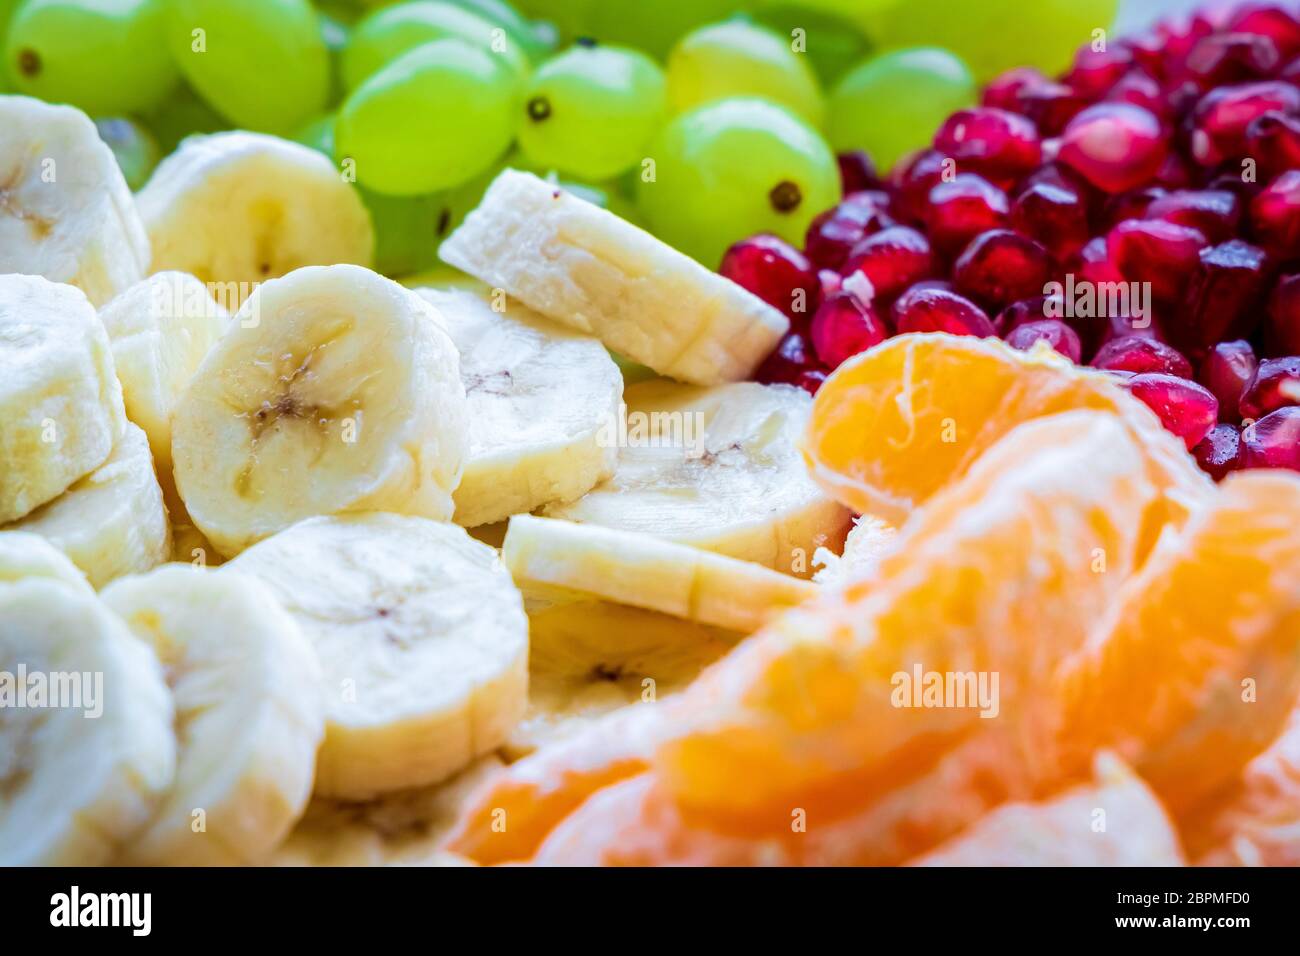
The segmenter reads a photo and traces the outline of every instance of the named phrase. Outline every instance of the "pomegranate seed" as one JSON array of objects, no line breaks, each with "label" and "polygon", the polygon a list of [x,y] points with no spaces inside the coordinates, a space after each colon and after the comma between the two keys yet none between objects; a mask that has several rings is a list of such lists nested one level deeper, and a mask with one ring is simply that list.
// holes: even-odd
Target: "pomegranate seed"
[{"label": "pomegranate seed", "polygon": [[1293,258],[1300,249],[1300,170],[1292,170],[1282,174],[1253,199],[1250,209],[1250,222],[1254,234],[1265,247],[1278,253],[1284,258]]},{"label": "pomegranate seed", "polygon": [[1151,337],[1136,335],[1126,335],[1112,339],[1100,347],[1090,364],[1097,368],[1110,371],[1129,371],[1135,373],[1160,373],[1190,379],[1192,372],[1191,363],[1176,349]]},{"label": "pomegranate seed", "polygon": [[849,291],[840,291],[825,300],[818,309],[811,322],[811,337],[816,354],[825,365],[834,368],[853,355],[857,354],[884,340],[889,333],[883,322],[871,307]]},{"label": "pomegranate seed", "polygon": [[811,264],[802,253],[780,238],[769,235],[759,235],[738,242],[729,248],[723,258],[719,272],[761,299],[791,317],[810,310],[818,298],[819,284]]},{"label": "pomegranate seed", "polygon": [[864,239],[853,248],[845,265],[845,274],[859,273],[871,282],[876,301],[891,301],[909,287],[929,276],[932,270],[932,258],[929,242],[923,234],[907,226],[892,226]]},{"label": "pomegranate seed", "polygon": [[1129,219],[1141,219],[1146,217],[1149,207],[1157,200],[1167,195],[1167,190],[1157,186],[1150,186],[1141,189],[1129,191],[1114,197],[1106,204],[1103,214],[1104,228],[1109,229]]},{"label": "pomegranate seed", "polygon": [[897,164],[891,178],[897,199],[898,211],[901,216],[914,223],[923,221],[932,188],[941,182],[950,171],[955,169],[954,160],[935,150],[929,149],[916,154],[910,161]]},{"label": "pomegranate seed", "polygon": [[1065,128],[1060,153],[1060,161],[1078,172],[1091,183],[1106,192],[1117,193],[1143,185],[1152,179],[1165,159],[1167,144],[1160,122],[1150,111],[1128,103],[1101,103],[1084,110],[1074,117]]},{"label": "pomegranate seed", "polygon": [[1199,181],[1200,175],[1192,163],[1186,160],[1180,153],[1170,151],[1161,167],[1156,173],[1155,182],[1166,189],[1182,189],[1196,185]]},{"label": "pomegranate seed", "polygon": [[1300,272],[1282,277],[1278,282],[1269,301],[1267,312],[1266,340],[1271,350],[1278,354],[1300,354]]},{"label": "pomegranate seed", "polygon": [[1259,116],[1251,122],[1246,131],[1247,153],[1257,160],[1261,172],[1267,177],[1277,176],[1288,169],[1300,168],[1300,119],[1277,111],[1269,111]]},{"label": "pomegranate seed", "polygon": [[1080,250],[1089,239],[1088,209],[1079,194],[1066,187],[1044,182],[1035,184],[1022,191],[1012,205],[1010,221],[1014,228],[1043,245],[1057,262],[1064,262]]},{"label": "pomegranate seed", "polygon": [[1132,70],[1109,89],[1104,98],[1109,102],[1123,102],[1142,107],[1158,117],[1170,111],[1164,92],[1157,80],[1141,70]]},{"label": "pomegranate seed", "polygon": [[1004,192],[978,175],[971,173],[960,173],[950,182],[940,182],[930,191],[927,221],[932,243],[942,254],[952,254],[961,249],[977,234],[1003,225],[1009,212],[1009,202]]},{"label": "pomegranate seed", "polygon": [[1241,240],[1233,240],[1203,249],[1199,254],[1199,263],[1187,288],[1185,307],[1179,321],[1169,327],[1175,343],[1192,354],[1200,354],[1220,341],[1252,334],[1260,318],[1262,301],[1267,293],[1270,269],[1267,256],[1262,249]]},{"label": "pomegranate seed", "polygon": [[808,371],[819,367],[806,336],[798,332],[788,332],[780,341],[755,372],[755,380],[764,384],[800,384],[800,378]]},{"label": "pomegranate seed", "polygon": [[853,246],[867,235],[895,223],[889,213],[889,196],[882,192],[868,191],[851,194],[835,207],[820,214],[811,222],[805,238],[805,252],[815,266],[839,270]]},{"label": "pomegranate seed", "polygon": [[999,313],[995,320],[995,329],[999,335],[1005,337],[1017,327],[1028,322],[1048,320],[1049,315],[1062,315],[1064,311],[1063,306],[1063,297],[1039,295],[1010,304]]},{"label": "pomegranate seed", "polygon": [[1206,244],[1203,236],[1195,229],[1157,220],[1129,220],[1118,225],[1107,235],[1107,250],[1109,258],[1128,281],[1150,283],[1152,297],[1158,302],[1177,301],[1196,267],[1199,254]]},{"label": "pomegranate seed", "polygon": [[1241,419],[1240,404],[1243,393],[1255,374],[1258,362],[1250,344],[1245,339],[1217,343],[1201,362],[1197,380],[1214,394],[1219,402],[1220,421],[1238,423]]},{"label": "pomegranate seed", "polygon": [[842,288],[842,277],[839,272],[829,269],[818,269],[817,274],[820,294],[818,298],[819,303]]},{"label": "pomegranate seed", "polygon": [[1241,435],[1241,466],[1245,468],[1285,468],[1300,471],[1300,407],[1286,407],[1277,410],[1243,428]]},{"label": "pomegranate seed", "polygon": [[1031,119],[1043,136],[1059,137],[1071,120],[1090,105],[1090,98],[1064,83],[1048,83],[1041,86],[1024,88],[1019,95],[1019,111]]},{"label": "pomegranate seed", "polygon": [[1043,293],[1050,271],[1050,261],[1046,250],[1037,242],[1011,230],[995,229],[980,234],[971,241],[954,265],[953,278],[957,290],[989,307],[1000,308],[1012,302]]},{"label": "pomegranate seed", "polygon": [[858,150],[838,154],[837,159],[842,185],[842,190],[845,195],[870,190],[879,190],[882,186],[873,162],[866,152]]},{"label": "pomegranate seed", "polygon": [[935,136],[934,148],[958,161],[960,169],[977,173],[989,180],[1005,187],[1013,183],[1038,166],[1042,158],[1041,142],[1034,124],[1023,116],[989,106],[956,111],[941,126]]},{"label": "pomegranate seed", "polygon": [[1186,68],[1206,88],[1245,82],[1269,76],[1276,72],[1281,62],[1279,51],[1273,41],[1267,36],[1245,33],[1221,33],[1200,39],[1186,59]]},{"label": "pomegranate seed", "polygon": [[1081,360],[1081,340],[1075,330],[1060,320],[1052,319],[1040,319],[1019,324],[1006,337],[1007,344],[1014,348],[1024,351],[1029,351],[1037,341],[1045,341],[1058,352],[1077,364]]},{"label": "pomegranate seed", "polygon": [[1202,166],[1215,166],[1227,159],[1243,156],[1246,149],[1246,132],[1252,121],[1270,111],[1290,113],[1300,111],[1300,89],[1291,84],[1278,81],[1266,81],[1218,88],[1206,94],[1198,103],[1193,113],[1193,130],[1191,138],[1191,154]]},{"label": "pomegranate seed", "polygon": [[1226,23],[1226,29],[1231,32],[1253,34],[1269,38],[1284,60],[1300,53],[1300,19],[1275,5],[1242,5]]},{"label": "pomegranate seed", "polygon": [[990,81],[984,89],[981,101],[984,106],[997,108],[1013,112],[1020,112],[1020,98],[1022,91],[1050,85],[1051,81],[1038,69],[1031,67],[1018,67],[1006,71]]},{"label": "pomegranate seed", "polygon": [[1241,220],[1241,204],[1236,194],[1227,190],[1176,190],[1153,200],[1146,210],[1147,217],[1171,222],[1198,230],[1211,242],[1221,242],[1235,235]]},{"label": "pomegranate seed", "polygon": [[1126,281],[1110,256],[1109,245],[1105,236],[1098,236],[1086,243],[1079,252],[1078,270],[1081,280],[1096,285],[1106,283]]},{"label": "pomegranate seed", "polygon": [[791,383],[803,389],[811,395],[815,396],[818,390],[828,377],[827,372],[821,369],[814,368],[805,370]]},{"label": "pomegranate seed", "polygon": [[1193,453],[1200,467],[1214,479],[1220,481],[1229,473],[1241,468],[1241,435],[1239,427],[1232,424],[1219,424],[1214,426],[1202,441],[1195,446]]},{"label": "pomegranate seed", "polygon": [[1203,387],[1187,379],[1161,373],[1142,373],[1128,379],[1125,384],[1131,393],[1154,411],[1166,429],[1183,440],[1189,450],[1195,447],[1209,432],[1216,423],[1218,411],[1216,397]]},{"label": "pomegranate seed", "polygon": [[1242,396],[1239,405],[1242,417],[1258,419],[1279,408],[1300,405],[1300,356],[1289,356],[1280,358],[1271,358],[1262,360]]},{"label": "pomegranate seed", "polygon": [[1132,50],[1116,43],[1098,51],[1089,45],[1081,46],[1076,53],[1072,67],[1064,78],[1065,82],[1086,96],[1095,99],[1101,97],[1128,72],[1134,61]]},{"label": "pomegranate seed", "polygon": [[909,289],[894,303],[893,312],[896,327],[899,334],[914,332],[946,332],[951,334],[993,337],[996,333],[992,323],[984,311],[968,299],[952,291],[922,284]]}]

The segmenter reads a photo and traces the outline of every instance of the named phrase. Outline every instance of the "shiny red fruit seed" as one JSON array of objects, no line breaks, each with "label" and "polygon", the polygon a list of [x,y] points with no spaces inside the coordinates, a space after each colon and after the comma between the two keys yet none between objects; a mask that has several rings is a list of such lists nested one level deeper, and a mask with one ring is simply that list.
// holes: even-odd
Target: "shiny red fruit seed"
[{"label": "shiny red fruit seed", "polygon": [[1042,294],[1050,273],[1050,259],[1045,249],[1038,243],[1011,230],[995,229],[977,235],[957,260],[953,269],[953,278],[957,291],[996,311],[1013,302]]},{"label": "shiny red fruit seed", "polygon": [[769,235],[759,235],[734,243],[725,254],[718,272],[789,316],[810,312],[817,302],[819,284],[814,269],[805,255],[780,238]]},{"label": "shiny red fruit seed", "polygon": [[933,263],[929,241],[918,231],[908,226],[891,226],[864,239],[853,248],[844,267],[845,276],[858,273],[871,282],[874,292],[873,302],[891,301],[909,287],[931,275]]},{"label": "shiny red fruit seed", "polygon": [[1241,438],[1242,443],[1241,462],[1243,468],[1284,468],[1300,471],[1300,407],[1286,407],[1277,410],[1243,428]]},{"label": "shiny red fruit seed", "polygon": [[1149,283],[1153,299],[1158,302],[1177,302],[1198,265],[1200,252],[1207,243],[1198,230],[1158,220],[1129,220],[1119,224],[1107,235],[1107,252],[1110,260],[1126,279],[1133,282]]},{"label": "shiny red fruit seed", "polygon": [[1300,272],[1280,277],[1273,291],[1267,307],[1267,321],[1265,337],[1269,347],[1276,354],[1300,354]]},{"label": "shiny red fruit seed", "polygon": [[818,358],[827,366],[834,368],[850,357],[883,341],[888,335],[888,330],[873,308],[849,291],[842,291],[827,298],[818,309],[811,322],[811,339]]},{"label": "shiny red fruit seed", "polygon": [[1063,132],[1059,158],[1062,163],[1073,169],[1095,186],[1107,192],[1116,193],[1135,188],[1149,182],[1161,167],[1168,149],[1167,139],[1157,117],[1147,110],[1128,103],[1103,103],[1088,108],[1073,118]]},{"label": "shiny red fruit seed", "polygon": [[1258,419],[1280,408],[1300,405],[1300,355],[1262,360],[1242,395],[1239,405],[1242,417]]},{"label": "shiny red fruit seed", "polygon": [[1246,388],[1254,377],[1258,362],[1251,344],[1243,339],[1217,343],[1202,361],[1197,376],[1198,381],[1215,395],[1219,403],[1220,420],[1224,422],[1239,423],[1241,419],[1240,402]]},{"label": "shiny red fruit seed", "polygon": [[893,312],[895,326],[899,334],[921,332],[946,332],[951,334],[992,337],[996,335],[993,324],[985,312],[967,298],[947,289],[921,284],[908,290],[894,303]]},{"label": "shiny red fruit seed", "polygon": [[932,243],[942,254],[955,254],[979,233],[1002,226],[1006,221],[1009,211],[1008,198],[1002,190],[978,175],[971,173],[960,173],[951,182],[941,181],[931,189],[926,220]]},{"label": "shiny red fruit seed", "polygon": [[1221,481],[1227,474],[1241,468],[1241,436],[1239,427],[1232,424],[1220,424],[1213,427],[1203,440],[1194,447],[1193,454],[1201,468],[1217,481]]},{"label": "shiny red fruit seed", "polygon": [[1076,363],[1080,361],[1082,348],[1078,334],[1061,320],[1051,319],[1040,319],[1019,324],[1007,335],[1005,340],[1011,347],[1028,352],[1038,341],[1044,341],[1059,353]]},{"label": "shiny red fruit seed", "polygon": [[1135,335],[1128,335],[1115,338],[1101,346],[1090,364],[1097,368],[1110,371],[1127,371],[1135,373],[1161,373],[1189,379],[1192,373],[1191,363],[1179,352],[1171,346],[1150,337]]},{"label": "shiny red fruit seed", "polygon": [[1253,199],[1250,209],[1250,218],[1252,230],[1262,245],[1284,258],[1295,258],[1300,251],[1300,168],[1283,173]]},{"label": "shiny red fruit seed", "polygon": [[1038,132],[1033,122],[1017,113],[991,107],[978,107],[955,112],[942,124],[935,136],[934,148],[956,160],[960,169],[977,173],[989,180],[1005,187],[1020,179],[1039,165],[1042,158],[1042,148]]},{"label": "shiny red fruit seed", "polygon": [[1217,421],[1218,403],[1214,396],[1203,387],[1187,379],[1161,373],[1143,373],[1131,377],[1124,383],[1132,394],[1154,411],[1166,429],[1183,440],[1190,451],[1206,436]]}]

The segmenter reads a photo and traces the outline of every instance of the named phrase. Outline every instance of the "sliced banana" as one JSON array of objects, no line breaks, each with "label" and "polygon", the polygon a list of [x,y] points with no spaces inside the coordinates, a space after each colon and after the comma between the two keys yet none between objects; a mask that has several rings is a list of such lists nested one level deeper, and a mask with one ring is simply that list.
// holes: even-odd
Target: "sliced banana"
[{"label": "sliced banana", "polygon": [[163,271],[121,293],[100,311],[100,318],[109,334],[116,371],[122,385],[127,417],[146,431],[160,481],[173,506],[176,502],[172,478],[171,417],[178,400],[201,363],[225,329],[231,316],[193,275]]},{"label": "sliced banana", "polygon": [[810,414],[811,398],[799,388],[744,383],[708,388],[689,387],[657,379],[626,388],[626,433],[619,436],[620,456],[615,475],[578,501],[544,508],[547,516],[652,534],[801,576],[812,574],[812,557],[819,546],[838,550],[852,521],[849,512],[822,492],[809,477],[798,448]]},{"label": "sliced banana", "polygon": [[216,573],[234,569],[265,582],[299,623],[323,664],[327,732],[318,760],[315,793],[327,797],[363,799],[392,790],[438,783],[500,745],[525,710],[527,694],[527,625],[521,597],[494,551],[454,525],[389,514],[311,518],[245,551]]},{"label": "sliced banana", "polygon": [[20,531],[0,531],[0,583],[14,582],[28,578],[50,578],[76,587],[86,592],[93,593],[85,577],[66,555],[39,535]]},{"label": "sliced banana", "polygon": [[253,285],[288,273],[303,266],[348,263],[367,266],[372,262],[373,232],[369,216],[356,191],[323,154],[299,144],[259,133],[233,131],[189,138],[159,166],[136,200],[153,248],[152,271],[176,270],[193,274],[203,283],[224,285],[223,302],[232,311],[247,297]]},{"label": "sliced banana", "polygon": [[790,326],[785,316],[745,290],[621,218],[531,174],[507,168],[493,181],[476,210],[441,244],[442,260],[513,296],[545,316],[597,337],[612,349],[667,376],[700,385],[747,379]]},{"label": "sliced banana", "polygon": [[435,310],[418,295],[366,269],[349,265],[304,268],[263,285],[247,300],[203,362],[177,406],[171,426],[176,486],[194,525],[227,557],[307,516],[377,510],[449,519],[468,444],[466,406],[456,350],[440,325]]},{"label": "sliced banana", "polygon": [[530,601],[529,707],[524,719],[511,733],[504,751],[512,759],[521,758],[541,747],[576,735],[602,716],[620,708],[656,703],[686,688],[706,666],[725,655],[744,635],[665,614],[598,600]]},{"label": "sliced banana", "polygon": [[501,556],[519,585],[533,591],[555,588],[562,594],[580,594],[745,633],[755,631],[775,615],[808,599],[819,590],[814,584],[750,562],[741,561],[646,534],[527,515],[511,517]]},{"label": "sliced banana", "polygon": [[168,560],[171,552],[170,525],[145,434],[136,425],[129,425],[107,462],[69,488],[65,493],[9,527],[38,534],[65,553],[97,589],[122,575],[144,572]]},{"label": "sliced banana", "polygon": [[[57,284],[36,276],[0,274],[0,525],[21,517],[53,498],[106,461],[126,424],[121,389],[116,377],[107,335],[84,294],[71,286]],[[0,221],[2,225],[4,191],[0,187]]]},{"label": "sliced banana", "polygon": [[76,286],[98,307],[145,276],[151,253],[146,233],[129,190],[110,148],[101,140],[93,122],[81,111],[20,96],[0,96],[0,272],[33,275]]},{"label": "sliced banana", "polygon": [[897,531],[894,526],[880,519],[865,515],[856,519],[845,540],[842,553],[838,555],[828,549],[819,549],[814,556],[814,564],[820,566],[813,578],[817,583],[830,586],[867,577],[873,572],[881,557],[886,554],[896,540]]},{"label": "sliced banana", "polygon": [[154,650],[162,664],[174,705],[179,736],[175,782],[146,827],[125,847],[119,862],[128,865],[239,865],[259,862],[269,856],[300,816],[311,793],[317,748],[323,735],[323,707],[319,693],[320,667],[298,626],[265,587],[247,577],[170,564],[145,575],[120,579],[102,592],[102,600],[125,621],[135,635]]},{"label": "sliced banana", "polygon": [[454,496],[456,522],[468,528],[488,524],[553,502],[573,501],[613,474],[618,450],[608,436],[613,435],[622,393],[622,378],[601,343],[551,322],[519,303],[481,291],[423,289],[419,293],[437,309],[460,356],[460,374],[467,393],[470,447],[464,473]]},{"label": "sliced banana", "polygon": [[189,564],[195,567],[216,567],[225,562],[222,556],[193,524],[189,522],[186,515],[186,520],[173,520],[171,525],[172,541],[171,561]]},{"label": "sliced banana", "polygon": [[171,701],[157,660],[96,597],[80,587],[45,577],[0,584],[0,699],[6,702],[0,709],[0,865],[90,866],[105,863],[147,820],[174,780],[176,749]]}]

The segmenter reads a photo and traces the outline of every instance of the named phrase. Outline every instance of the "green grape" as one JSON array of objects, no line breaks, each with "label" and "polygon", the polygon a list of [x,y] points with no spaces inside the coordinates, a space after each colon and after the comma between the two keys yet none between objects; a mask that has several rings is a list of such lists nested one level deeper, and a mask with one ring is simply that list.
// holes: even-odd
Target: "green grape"
[{"label": "green grape", "polygon": [[6,73],[16,90],[48,101],[68,103],[92,114],[114,114],[148,110],[166,98],[178,81],[178,73],[165,47],[166,13],[165,0],[27,0],[13,13],[5,46]]},{"label": "green grape", "polygon": [[887,169],[904,155],[929,144],[937,128],[950,113],[975,103],[978,90],[969,70],[962,61],[948,51],[936,48],[916,48],[888,52],[865,60],[843,77],[830,96],[829,141],[838,152],[864,148],[882,169]]},{"label": "green grape", "polygon": [[447,0],[457,6],[476,14],[503,28],[516,38],[531,61],[538,62],[554,52],[559,38],[553,25],[532,22],[504,0]]},{"label": "green grape", "polygon": [[292,139],[296,142],[321,152],[332,159],[334,154],[335,127],[338,116],[334,113],[327,113],[310,121],[293,134]]},{"label": "green grape", "polygon": [[717,266],[725,249],[738,239],[761,232],[772,233],[800,246],[812,217],[839,201],[841,189],[836,158],[817,132],[790,111],[767,101],[751,98],[735,98],[708,103],[678,116],[664,128],[650,148],[654,164],[644,170],[637,184],[637,207],[658,236],[711,268]]},{"label": "green grape", "polygon": [[169,0],[168,38],[173,55],[190,84],[215,110],[236,126],[264,132],[288,133],[325,109],[330,91],[330,63],[317,12],[307,0]]},{"label": "green grape", "polygon": [[824,119],[825,105],[819,84],[806,55],[794,52],[791,40],[744,20],[737,19],[699,28],[683,37],[673,49],[668,59],[667,74],[669,102],[675,113],[709,102],[734,96],[758,96],[786,106],[814,126],[820,127]]},{"label": "green grape", "polygon": [[772,5],[762,5],[753,13],[757,21],[794,42],[801,37],[807,56],[824,88],[828,88],[871,50],[871,43],[854,24],[836,15],[807,8],[803,4],[783,1]]},{"label": "green grape", "polygon": [[144,121],[158,143],[163,155],[170,154],[182,140],[189,136],[212,133],[226,128],[226,123],[187,85],[182,83],[166,102],[144,116]]},{"label": "green grape", "polygon": [[333,12],[322,9],[318,12],[322,39],[328,52],[330,65],[330,81],[329,104],[335,104],[346,91],[342,79],[344,52],[351,38],[352,26],[348,23],[337,18]]},{"label": "green grape", "polygon": [[530,67],[527,57],[514,37],[493,22],[448,2],[437,0],[423,0],[377,10],[359,23],[343,55],[342,72],[344,88],[351,91],[388,64],[417,46],[442,38],[457,38],[499,58],[522,82]]},{"label": "green grape", "polygon": [[593,180],[609,178],[627,170],[644,157],[647,145],[665,118],[666,88],[663,71],[650,58],[630,49],[579,44],[539,67],[526,88],[523,122],[519,132],[520,147],[531,162]]},{"label": "green grape", "polygon": [[112,150],[130,189],[136,192],[145,185],[161,157],[159,145],[152,135],[138,122],[125,118],[102,118],[95,121],[99,136]]},{"label": "green grape", "polygon": [[442,240],[450,232],[452,211],[446,193],[435,193],[421,196],[401,197],[387,196],[362,188],[359,193],[371,215],[375,233],[374,269],[391,277],[405,276],[433,268],[438,262],[437,252]]},{"label": "green grape", "polygon": [[513,139],[517,101],[515,76],[496,56],[460,40],[446,39],[425,44],[399,57],[353,91],[342,106],[336,128],[336,158],[354,161],[357,178],[369,188],[390,195],[421,195],[465,183],[489,168],[504,154]]},{"label": "green grape", "polygon": [[634,2],[618,2],[614,0],[523,0],[519,5],[524,12],[553,21],[566,39],[589,37],[604,43],[635,47],[662,61],[677,40],[694,27],[725,19],[750,5],[750,0],[662,0]]},{"label": "green grape", "polygon": [[12,88],[11,83],[8,78],[8,72],[3,53],[6,48],[9,23],[15,9],[22,0],[0,0],[0,92],[4,92]]}]

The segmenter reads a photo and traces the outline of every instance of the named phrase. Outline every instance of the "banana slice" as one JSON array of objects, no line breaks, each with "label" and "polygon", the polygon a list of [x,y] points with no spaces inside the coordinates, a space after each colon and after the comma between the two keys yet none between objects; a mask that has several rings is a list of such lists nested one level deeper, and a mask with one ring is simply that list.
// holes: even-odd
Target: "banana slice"
[{"label": "banana slice", "polygon": [[323,709],[319,693],[320,667],[297,624],[262,585],[239,574],[218,574],[179,564],[117,581],[102,592],[102,600],[159,656],[171,691],[180,735],[174,784],[148,824],[124,850],[120,862],[126,865],[238,865],[259,862],[269,856],[304,810],[312,788],[316,751],[323,734]]},{"label": "banana slice", "polygon": [[460,374],[467,394],[471,445],[462,480],[454,495],[456,523],[469,528],[487,524],[552,503],[574,500],[613,474],[618,450],[608,437],[619,413],[623,380],[601,343],[552,323],[522,305],[499,296],[500,312],[487,294],[460,289],[419,291],[438,310],[460,355]]},{"label": "banana slice", "polygon": [[599,338],[612,349],[667,376],[700,385],[747,379],[790,326],[785,316],[745,290],[621,218],[531,174],[507,168],[491,184],[478,208],[442,244],[439,255],[444,261],[513,296],[541,314]]},{"label": "banana slice", "polygon": [[145,823],[173,781],[176,754],[172,706],[159,664],[147,647],[132,637],[123,623],[83,588],[46,577],[0,584],[0,723],[0,865],[90,866],[104,863]]},{"label": "banana slice", "polygon": [[9,527],[38,534],[65,553],[97,589],[122,575],[144,572],[169,559],[171,551],[170,525],[145,435],[138,427],[130,424],[107,462],[68,489],[65,493]]},{"label": "banana slice", "polygon": [[0,96],[0,272],[33,275],[76,286],[98,307],[145,276],[150,260],[149,242],[129,189],[110,148],[101,140],[93,122],[79,110],[19,96]]},{"label": "banana slice", "polygon": [[525,709],[527,693],[527,625],[521,597],[494,551],[454,525],[389,514],[311,518],[245,551],[216,573],[237,569],[266,583],[300,624],[323,664],[327,732],[319,755],[315,793],[327,797],[362,800],[387,791],[438,783],[500,745]]},{"label": "banana slice", "polygon": [[817,594],[817,585],[750,562],[740,561],[645,534],[526,515],[511,517],[501,557],[520,586],[545,594],[547,588],[584,595],[746,633],[754,632],[773,616]]},{"label": "banana slice", "polygon": [[530,602],[529,708],[523,721],[512,731],[503,752],[516,760],[546,745],[572,737],[611,711],[660,701],[686,688],[704,668],[724,655],[744,636],[739,633],[633,607],[597,600]]},{"label": "banana slice", "polygon": [[152,276],[122,293],[100,311],[100,318],[109,334],[116,371],[122,385],[127,417],[146,432],[160,482],[172,508],[177,504],[172,476],[171,417],[177,401],[203,360],[229,323],[229,313],[211,297],[207,288],[193,276],[177,272],[164,272]]},{"label": "banana slice", "polygon": [[34,577],[53,579],[76,587],[88,593],[93,593],[84,575],[63,553],[39,535],[18,531],[0,531],[0,583],[12,582]]},{"label": "banana slice", "polygon": [[171,561],[189,564],[195,567],[217,567],[224,563],[223,558],[197,528],[187,520],[171,521],[172,542]]},{"label": "banana slice", "polygon": [[[57,284],[36,276],[2,275],[0,279],[0,525],[21,517],[54,498],[106,460],[126,425],[121,389],[115,374],[108,338],[84,294],[70,286]],[[4,190],[0,187],[0,229],[3,223]]]},{"label": "banana slice", "polygon": [[812,557],[819,546],[838,550],[852,520],[849,512],[822,492],[808,476],[798,445],[810,415],[811,398],[798,388],[747,383],[701,389],[658,380],[626,388],[626,434],[619,435],[620,457],[615,475],[578,501],[544,508],[544,515],[632,531],[645,532],[801,576],[811,575]]},{"label": "banana slice", "polygon": [[441,849],[440,845],[458,819],[462,805],[471,793],[505,764],[495,752],[478,759],[454,777],[435,786],[398,791],[365,803],[314,799],[299,822],[269,862],[277,866],[423,866],[472,865],[469,861]]},{"label": "banana slice", "polygon": [[873,572],[880,559],[892,546],[897,536],[896,528],[883,520],[865,515],[856,519],[844,542],[842,554],[838,555],[828,549],[819,549],[814,556],[814,564],[821,567],[813,576],[817,583],[830,586],[867,577]]},{"label": "banana slice", "polygon": [[456,350],[442,329],[433,307],[412,292],[362,267],[338,265],[305,268],[261,286],[234,317],[225,335],[209,353],[177,405],[172,424],[174,473],[178,491],[195,526],[227,557],[307,516],[376,510],[448,519],[468,444],[466,406]]},{"label": "banana slice", "polygon": [[188,138],[159,166],[136,200],[153,249],[152,271],[176,270],[193,274],[205,284],[223,284],[222,303],[233,311],[248,297],[253,285],[288,273],[303,266],[348,263],[369,266],[372,260],[373,232],[369,216],[356,191],[323,154],[305,146],[263,134],[235,131]]}]

